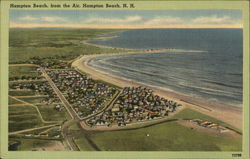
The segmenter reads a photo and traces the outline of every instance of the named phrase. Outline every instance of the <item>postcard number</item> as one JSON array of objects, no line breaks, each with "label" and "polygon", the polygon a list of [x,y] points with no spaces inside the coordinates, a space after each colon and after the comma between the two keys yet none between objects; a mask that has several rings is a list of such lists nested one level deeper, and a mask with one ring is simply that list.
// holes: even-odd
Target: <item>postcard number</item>
[{"label": "postcard number", "polygon": [[232,154],[232,157],[241,157],[243,155],[239,154]]}]

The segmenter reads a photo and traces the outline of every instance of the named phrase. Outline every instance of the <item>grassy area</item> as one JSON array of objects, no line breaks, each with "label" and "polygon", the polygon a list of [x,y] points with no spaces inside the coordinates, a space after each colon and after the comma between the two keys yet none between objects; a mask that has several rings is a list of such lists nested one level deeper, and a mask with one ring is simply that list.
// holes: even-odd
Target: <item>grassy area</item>
[{"label": "grassy area", "polygon": [[[116,151],[130,150],[128,151],[137,150],[153,150],[176,151],[240,151],[242,146],[242,138],[236,139],[224,137],[219,137],[211,134],[207,134],[203,132],[199,132],[184,126],[175,121],[169,122],[165,122],[157,125],[157,121],[153,121],[151,122],[133,126],[129,128],[135,128],[132,130],[126,130],[97,133],[91,136],[93,140],[101,150],[112,150]],[[214,122],[220,124],[224,126],[229,126],[229,125],[216,119],[195,111],[191,109],[185,109],[172,117],[165,120],[174,119],[193,119],[197,118]],[[149,136],[146,135],[149,134]]]},{"label": "grassy area", "polygon": [[78,128],[77,124],[74,124],[70,126],[69,129],[70,130],[79,130],[79,126]]},{"label": "grassy area", "polygon": [[49,146],[53,144],[55,144],[55,142],[60,142],[58,141],[48,140],[36,139],[32,139],[16,138],[9,138],[9,142],[17,142],[21,143],[17,146],[17,150],[20,151],[30,151],[36,148],[39,148]]},{"label": "grassy area", "polygon": [[33,66],[9,66],[9,78],[12,79],[17,78],[15,79],[20,79],[24,78],[25,79],[27,77],[36,77],[40,76],[38,72],[35,70],[39,67]]},{"label": "grassy area", "polygon": [[23,98],[17,98],[26,102],[36,104],[37,103],[41,103],[47,98],[45,97],[39,97],[33,96],[35,97],[27,97],[29,98],[23,97],[25,98],[21,97]]},{"label": "grassy area", "polygon": [[13,98],[9,97],[8,100],[9,105],[16,104],[23,104],[23,103]]},{"label": "grassy area", "polygon": [[43,128],[41,129],[35,130],[21,133],[19,134],[31,134],[36,135],[40,134],[40,133],[48,130],[49,129],[51,128]]},{"label": "grassy area", "polygon": [[[55,126],[48,128],[44,128],[36,130],[26,132],[20,133],[23,134],[29,134],[38,135],[42,133],[46,133],[46,132],[48,133],[48,137],[54,137],[59,135],[60,137],[61,133],[61,130],[59,126]],[[12,135],[11,137],[13,137]]]},{"label": "grassy area", "polygon": [[83,54],[89,54],[110,53],[123,52],[127,52],[126,50],[122,49],[101,48],[94,46],[84,44],[80,41],[92,39],[99,36],[105,33],[116,31],[118,30],[94,29],[10,29],[10,53],[9,55],[10,63],[24,63],[29,62],[28,60],[33,57],[50,57],[57,56],[57,58],[65,58],[69,60]]},{"label": "grassy area", "polygon": [[60,111],[54,109],[54,105],[40,105],[38,106],[37,106],[40,111],[42,115],[44,120],[49,121],[63,121],[69,119],[70,119],[70,117],[66,109],[64,109]]},{"label": "grassy area", "polygon": [[240,132],[242,131],[226,123],[214,118],[209,116],[196,111],[191,109],[185,109],[183,110],[171,118],[180,119],[199,119],[207,121],[211,121],[211,122],[219,124],[223,126],[228,127],[239,132]]},{"label": "grassy area", "polygon": [[11,90],[10,92],[9,90],[9,95],[14,96],[34,96],[35,95],[35,91],[21,90]]},{"label": "grassy area", "polygon": [[115,131],[98,133],[91,136],[92,139],[97,145],[101,150],[110,151],[108,150],[121,151],[134,151],[147,150],[176,151],[240,151],[241,149],[242,143],[241,139],[234,139],[214,136],[191,129],[181,125],[176,121],[174,122],[168,122],[156,125],[150,127],[133,130]]},{"label": "grassy area", "polygon": [[84,137],[80,137],[75,139],[74,140],[76,144],[77,144],[81,151],[94,151],[94,150],[91,146],[91,144],[90,146],[88,142]]},{"label": "grassy area", "polygon": [[54,137],[62,135],[61,134],[61,129],[58,127],[52,127],[54,128],[50,128],[48,131],[48,136],[50,137]]},{"label": "grassy area", "polygon": [[9,132],[11,132],[21,130],[38,127],[46,125],[47,124],[42,123],[41,119],[40,118],[36,109],[30,106],[12,106],[10,107],[9,108]]}]

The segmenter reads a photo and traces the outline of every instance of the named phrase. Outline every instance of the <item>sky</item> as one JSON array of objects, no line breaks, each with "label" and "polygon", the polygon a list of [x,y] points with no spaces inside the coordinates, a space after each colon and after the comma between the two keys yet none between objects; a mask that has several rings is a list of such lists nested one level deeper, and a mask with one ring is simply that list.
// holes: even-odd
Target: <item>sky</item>
[{"label": "sky", "polygon": [[20,28],[51,27],[78,28],[242,28],[242,12],[239,10],[10,10],[10,28]]}]

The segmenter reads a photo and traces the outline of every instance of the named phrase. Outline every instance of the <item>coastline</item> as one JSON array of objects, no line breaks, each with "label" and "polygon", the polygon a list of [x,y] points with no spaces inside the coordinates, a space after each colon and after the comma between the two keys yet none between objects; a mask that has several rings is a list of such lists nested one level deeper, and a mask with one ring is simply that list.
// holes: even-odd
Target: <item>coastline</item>
[{"label": "coastline", "polygon": [[[138,82],[120,77],[108,74],[108,73],[97,70],[88,66],[88,61],[95,57],[100,56],[108,56],[125,54],[144,53],[151,53],[148,51],[143,50],[140,52],[133,52],[114,54],[102,54],[88,55],[82,56],[77,59],[72,63],[72,67],[84,73],[86,73],[94,79],[101,80],[111,83],[120,87],[136,87],[141,86],[149,88],[153,90],[155,94],[165,98],[173,100],[187,107],[195,110],[215,118],[220,120],[233,126],[238,129],[242,130],[242,108],[236,107],[229,105],[212,102],[201,98],[194,98],[187,95],[181,94],[177,92],[163,88],[150,85]],[[161,52],[166,52],[165,50]],[[156,51],[151,51],[154,52]]]},{"label": "coastline", "polygon": [[[110,49],[121,49],[131,51],[134,53],[149,53],[147,52],[151,53],[153,52],[162,53],[166,52],[170,53],[170,52],[174,53],[183,52],[188,52],[201,53],[208,52],[204,50],[195,50],[179,49],[166,48],[158,49],[136,49],[124,48],[108,46],[97,44],[91,43],[91,41],[96,40],[104,40],[109,39],[118,38],[118,36],[102,36],[104,37],[99,37],[92,39],[81,41],[82,44],[89,45],[96,47]],[[105,54],[104,52],[103,56]]]}]

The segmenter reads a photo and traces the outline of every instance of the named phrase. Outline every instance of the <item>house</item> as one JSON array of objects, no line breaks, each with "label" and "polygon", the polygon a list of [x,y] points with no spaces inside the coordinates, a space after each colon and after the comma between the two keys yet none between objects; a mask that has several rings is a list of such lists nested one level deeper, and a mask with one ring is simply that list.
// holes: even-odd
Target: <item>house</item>
[{"label": "house", "polygon": [[60,105],[56,105],[55,108],[55,110],[60,111],[62,110],[62,107]]},{"label": "house", "polygon": [[110,110],[113,112],[119,112],[120,110],[120,108],[118,107],[114,107]]}]

